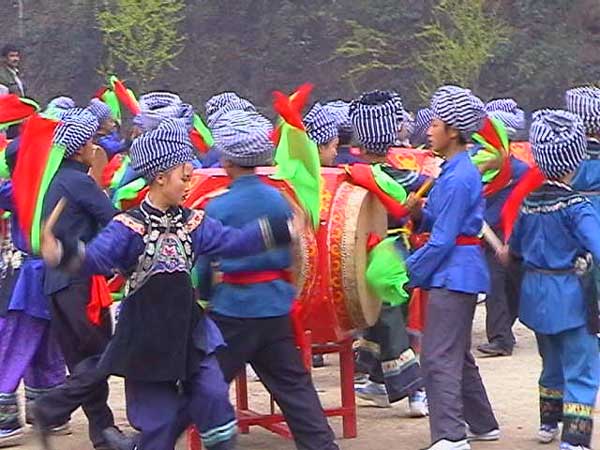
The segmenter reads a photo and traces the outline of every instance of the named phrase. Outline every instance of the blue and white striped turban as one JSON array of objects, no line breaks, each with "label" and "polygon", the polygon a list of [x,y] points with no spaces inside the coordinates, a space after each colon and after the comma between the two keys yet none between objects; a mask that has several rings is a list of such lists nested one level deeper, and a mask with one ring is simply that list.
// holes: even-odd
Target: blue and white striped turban
[{"label": "blue and white striped turban", "polygon": [[52,99],[47,105],[47,109],[55,109],[66,110],[77,107],[74,101],[71,97],[65,96],[60,96]]},{"label": "blue and white striped turban", "polygon": [[165,119],[182,119],[186,125],[189,132],[193,125],[193,109],[190,104],[183,103],[181,99],[178,95],[168,92],[152,92],[141,96],[139,100],[140,112],[133,120],[134,125],[138,126],[144,133],[154,129]]},{"label": "blue and white striped turban", "polygon": [[428,140],[427,132],[433,120],[434,116],[432,110],[429,108],[424,108],[417,111],[414,122],[414,127],[413,132],[410,138],[411,145],[415,147],[427,144]]},{"label": "blue and white striped turban", "polygon": [[53,138],[53,143],[65,146],[65,151],[64,158],[70,158],[88,142],[96,133],[99,127],[97,119],[89,111],[79,108],[73,108],[66,111],[61,118],[61,122],[54,131]]},{"label": "blue and white striped turban", "polygon": [[352,124],[350,120],[349,111],[350,103],[342,100],[336,100],[328,103],[323,106],[333,117],[335,122],[338,129],[338,133],[347,135],[352,134]]},{"label": "blue and white striped turban", "polygon": [[574,114],[578,115],[582,120],[588,134],[593,135],[600,133],[600,89],[590,86],[588,87],[581,87],[568,90],[566,94],[566,102],[567,110]]},{"label": "blue and white striped turban", "polygon": [[525,129],[525,115],[523,110],[519,108],[517,103],[514,99],[508,98],[504,98],[500,99],[496,99],[489,102],[484,106],[489,116],[498,119],[506,126],[509,136],[512,137],[519,131]]},{"label": "blue and white striped turban", "polygon": [[338,136],[338,129],[334,117],[329,110],[324,107],[319,103],[315,103],[313,106],[305,116],[303,120],[307,133],[311,140],[312,140],[319,145],[324,145],[328,143]]},{"label": "blue and white striped turban", "polygon": [[207,124],[211,129],[219,119],[222,116],[232,111],[239,111],[256,112],[256,107],[249,101],[241,97],[234,93],[226,92],[213,97],[206,103],[207,117]]},{"label": "blue and white striped turban", "polygon": [[586,141],[585,128],[580,117],[569,112],[561,110],[552,110],[547,109],[534,112],[530,132],[530,140],[534,160],[545,176],[551,179],[556,179],[573,172],[584,158],[586,153]]},{"label": "blue and white striped turban", "polygon": [[62,117],[69,109],[76,108],[76,105],[72,98],[64,96],[60,96],[52,99],[48,104],[46,108],[43,113],[45,116],[57,119],[61,119]]},{"label": "blue and white striped turban", "polygon": [[440,87],[433,96],[431,102],[431,109],[435,118],[439,119],[449,126],[454,128],[460,132],[464,139],[469,140],[472,134],[478,131],[481,127],[486,114],[483,102],[469,90],[464,88],[452,85]]},{"label": "blue and white striped turban", "polygon": [[349,109],[350,118],[355,136],[367,152],[378,155],[385,155],[390,147],[395,143],[403,117],[404,110],[400,96],[394,92],[384,91],[374,91],[363,94],[359,99],[351,101]]},{"label": "blue and white striped turban", "polygon": [[100,124],[107,120],[109,120],[112,116],[112,112],[108,105],[97,98],[93,98],[90,102],[86,109],[95,116]]},{"label": "blue and white striped turban", "polygon": [[270,138],[273,128],[269,120],[257,112],[247,111],[232,111],[220,116],[212,130],[212,134],[214,141],[214,149],[222,154],[224,159],[228,160],[237,165],[244,167],[253,167],[267,165],[271,165],[274,153],[274,146]]},{"label": "blue and white striped turban", "polygon": [[240,98],[235,92],[225,92],[212,96],[205,104],[205,109],[207,117],[212,115],[229,103]]},{"label": "blue and white striped turban", "polygon": [[169,118],[161,121],[157,127],[141,135],[134,140],[130,148],[131,168],[149,180],[154,179],[159,173],[167,171],[179,165],[192,161],[194,157],[194,151],[189,136],[188,128],[185,120]]}]

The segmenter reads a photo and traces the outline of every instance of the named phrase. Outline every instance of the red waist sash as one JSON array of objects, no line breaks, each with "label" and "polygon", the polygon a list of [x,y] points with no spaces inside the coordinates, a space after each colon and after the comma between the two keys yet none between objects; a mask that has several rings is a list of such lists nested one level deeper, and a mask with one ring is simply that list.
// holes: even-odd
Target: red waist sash
[{"label": "red waist sash", "polygon": [[471,236],[459,235],[456,239],[456,245],[459,246],[480,245],[482,244],[482,239],[476,236]]},{"label": "red waist sash", "polygon": [[292,281],[291,273],[287,270],[266,270],[264,271],[254,271],[230,273],[223,273],[220,278],[220,282],[240,285],[269,282],[277,280],[282,280],[291,283]]}]

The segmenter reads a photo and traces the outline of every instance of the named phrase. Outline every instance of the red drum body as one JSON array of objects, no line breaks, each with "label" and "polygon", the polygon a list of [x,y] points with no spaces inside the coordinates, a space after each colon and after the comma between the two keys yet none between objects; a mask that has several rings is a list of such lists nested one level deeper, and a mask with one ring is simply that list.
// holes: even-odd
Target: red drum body
[{"label": "red drum body", "polygon": [[[379,317],[381,303],[369,293],[365,277],[367,261],[367,242],[369,235],[374,233],[384,237],[387,229],[387,213],[377,198],[366,190],[350,183],[349,178],[343,169],[322,168],[322,204],[319,229],[315,232],[311,229],[303,230],[294,250],[294,277],[298,292],[298,298],[305,310],[304,326],[311,330],[313,343],[338,342],[354,330],[373,325]],[[201,169],[194,173],[191,189],[185,203],[188,207],[201,208],[213,198],[227,191],[230,181],[222,169]],[[290,202],[298,203],[293,190],[287,182],[270,178],[275,171],[271,166],[257,169],[258,175],[268,184],[277,188]]]}]

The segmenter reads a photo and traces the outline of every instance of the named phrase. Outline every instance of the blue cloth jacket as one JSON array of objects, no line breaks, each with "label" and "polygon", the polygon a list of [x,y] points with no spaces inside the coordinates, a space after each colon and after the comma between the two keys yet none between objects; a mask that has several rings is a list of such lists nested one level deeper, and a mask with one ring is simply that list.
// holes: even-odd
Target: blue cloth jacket
[{"label": "blue cloth jacket", "polygon": [[[240,258],[223,258],[219,259],[201,258],[197,266],[200,280],[201,294],[210,301],[213,309],[216,313],[230,317],[245,318],[253,318],[276,317],[288,314],[296,294],[294,286],[286,281],[280,279],[272,281],[245,285],[237,285],[226,283],[219,283],[211,287],[211,266],[217,266],[222,273],[251,272],[273,270],[288,270],[292,264],[292,255],[289,246],[263,252],[257,255]],[[232,182],[228,192],[211,200],[206,208],[206,215],[221,221],[228,226],[241,227],[263,216],[280,215],[291,216],[290,206],[278,190],[265,184],[257,175],[241,176]]]},{"label": "blue cloth jacket", "polygon": [[580,165],[571,184],[574,190],[579,191],[591,201],[598,213],[600,213],[600,142],[596,140],[588,140],[587,157]]},{"label": "blue cloth jacket", "polygon": [[[82,163],[70,159],[64,161],[53,179],[44,200],[43,214],[46,218],[53,210],[60,199],[65,197],[67,204],[55,227],[55,235],[60,238],[65,237],[77,239],[85,243],[91,241],[101,228],[108,224],[117,211],[112,205],[108,197],[88,174],[88,167]],[[44,291],[48,296],[68,287],[72,282],[85,282],[86,278],[71,276],[59,270],[49,269],[44,280]]]},{"label": "blue cloth jacket", "polygon": [[481,175],[471,161],[468,152],[461,152],[443,164],[441,174],[434,184],[424,208],[420,228],[421,232],[430,231],[431,235],[427,244],[413,253],[406,261],[410,276],[410,285],[425,288],[443,288],[453,291],[472,294],[487,292],[489,288],[489,273],[481,246],[477,245],[457,246],[456,241],[459,236],[478,236],[482,230],[485,201],[482,194]]},{"label": "blue cloth jacket", "polygon": [[519,318],[527,326],[537,332],[544,334],[553,334],[586,325],[587,317],[586,300],[579,277],[572,270],[576,258],[590,252],[596,264],[600,261],[600,217],[587,199],[566,185],[547,181],[544,186],[528,196],[524,203],[510,239],[510,250],[522,258],[525,271],[522,285]]},{"label": "blue cloth jacket", "polygon": [[20,230],[17,220],[17,214],[14,208],[12,196],[12,183],[10,181],[3,183],[0,187],[0,208],[12,212],[11,219],[11,237],[14,245],[23,255],[23,260],[8,303],[8,311],[21,311],[33,317],[46,320],[50,320],[50,316],[48,298],[43,292],[43,282],[45,274],[45,266],[43,260],[29,255],[29,250],[27,242],[24,235]]}]

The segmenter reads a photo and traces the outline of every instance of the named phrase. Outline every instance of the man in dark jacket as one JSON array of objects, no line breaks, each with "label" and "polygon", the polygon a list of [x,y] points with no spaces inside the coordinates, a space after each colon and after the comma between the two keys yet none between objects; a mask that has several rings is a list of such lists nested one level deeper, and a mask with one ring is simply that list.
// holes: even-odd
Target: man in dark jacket
[{"label": "man in dark jacket", "polygon": [[1,55],[2,61],[0,64],[0,84],[6,86],[11,94],[12,93],[21,96],[25,96],[25,90],[24,85],[20,78],[19,66],[20,60],[20,51],[18,47],[11,44],[7,44],[2,49]]}]

